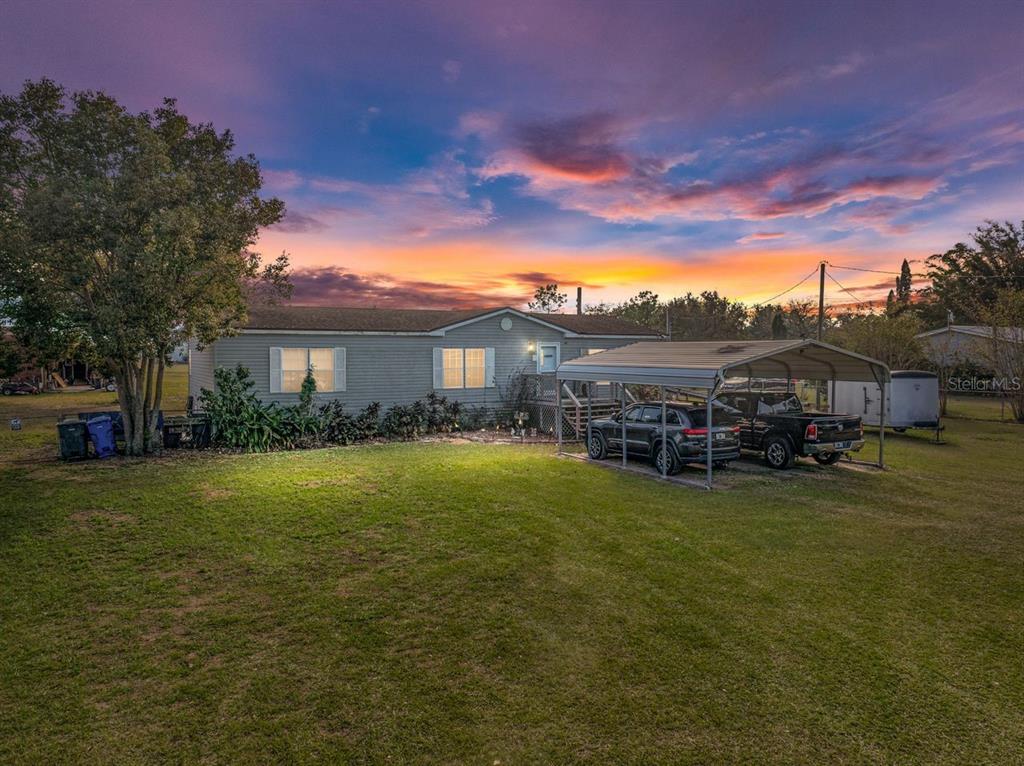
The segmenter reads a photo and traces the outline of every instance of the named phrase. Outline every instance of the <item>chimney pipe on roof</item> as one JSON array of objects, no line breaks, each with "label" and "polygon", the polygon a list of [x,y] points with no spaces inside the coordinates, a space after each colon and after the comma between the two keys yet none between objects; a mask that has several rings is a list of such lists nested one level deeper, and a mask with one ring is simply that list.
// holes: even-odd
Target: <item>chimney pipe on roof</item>
[{"label": "chimney pipe on roof", "polygon": [[583,311],[582,296],[582,287],[577,287],[577,299],[576,301],[577,315],[582,315]]}]

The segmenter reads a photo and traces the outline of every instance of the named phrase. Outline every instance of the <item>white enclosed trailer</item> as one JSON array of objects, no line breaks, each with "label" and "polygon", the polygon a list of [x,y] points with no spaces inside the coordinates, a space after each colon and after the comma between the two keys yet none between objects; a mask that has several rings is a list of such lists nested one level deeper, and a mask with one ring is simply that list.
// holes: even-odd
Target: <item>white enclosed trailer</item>
[{"label": "white enclosed trailer", "polygon": [[[909,428],[938,429],[940,412],[938,377],[934,373],[914,370],[891,371],[891,381],[886,387],[885,405],[886,409],[885,424],[896,430],[904,430]],[[833,412],[860,415],[864,424],[877,426],[880,422],[882,396],[879,387],[876,383],[837,380],[829,385],[829,400]]]}]

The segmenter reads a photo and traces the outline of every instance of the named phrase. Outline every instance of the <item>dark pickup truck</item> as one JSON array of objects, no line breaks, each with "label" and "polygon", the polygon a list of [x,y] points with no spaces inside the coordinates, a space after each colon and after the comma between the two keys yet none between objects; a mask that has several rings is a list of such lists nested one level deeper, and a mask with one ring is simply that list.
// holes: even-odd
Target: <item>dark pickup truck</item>
[{"label": "dark pickup truck", "polygon": [[[703,406],[673,402],[666,405],[666,416],[669,449],[663,450],[662,407],[660,402],[639,402],[625,409],[626,454],[649,459],[659,472],[663,470],[663,463],[667,460],[666,473],[677,474],[684,464],[705,462],[707,439],[706,414]],[[588,455],[593,459],[604,459],[611,452],[622,453],[623,422],[621,413],[608,418],[594,419],[591,423],[588,445]],[[724,422],[712,428],[712,462],[719,468],[740,455],[739,430],[735,423]]]},{"label": "dark pickup truck", "polygon": [[810,456],[823,466],[837,462],[843,453],[860,450],[864,444],[862,424],[859,416],[804,411],[799,398],[788,392],[743,392],[722,394],[716,401],[739,428],[742,448],[762,452],[768,465],[777,469],[791,468],[797,456]]}]

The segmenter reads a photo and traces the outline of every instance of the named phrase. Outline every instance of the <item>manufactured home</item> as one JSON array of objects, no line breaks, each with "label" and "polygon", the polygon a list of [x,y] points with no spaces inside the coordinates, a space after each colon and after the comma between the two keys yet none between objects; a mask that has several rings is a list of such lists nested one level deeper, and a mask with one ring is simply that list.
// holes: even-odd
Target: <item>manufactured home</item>
[{"label": "manufactured home", "polygon": [[[999,343],[1024,343],[1024,329],[1017,327],[999,327],[994,330],[991,326],[965,325],[951,325],[920,333],[916,337],[922,345],[925,355],[931,362],[940,367],[954,367],[960,365],[971,365],[984,369],[992,368],[993,350],[993,339]],[[990,372],[1002,372],[994,370]]]},{"label": "manufactured home", "polygon": [[351,412],[377,401],[384,407],[410,403],[434,391],[469,406],[494,410],[501,407],[503,392],[513,377],[522,374],[536,378],[538,397],[554,396],[554,374],[560,362],[643,340],[658,340],[658,334],[630,322],[604,315],[527,313],[509,307],[481,310],[417,310],[297,306],[285,305],[251,309],[248,322],[238,334],[220,339],[206,347],[189,344],[189,392],[198,404],[201,388],[213,389],[215,368],[242,365],[250,370],[258,397],[264,402],[295,403],[307,369],[312,369],[320,401],[342,400]]}]

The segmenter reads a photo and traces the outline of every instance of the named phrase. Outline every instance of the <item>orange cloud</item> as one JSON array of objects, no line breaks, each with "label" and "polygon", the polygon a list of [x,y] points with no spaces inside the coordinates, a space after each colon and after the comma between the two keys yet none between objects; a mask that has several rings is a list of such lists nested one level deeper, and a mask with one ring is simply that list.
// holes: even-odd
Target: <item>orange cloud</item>
[{"label": "orange cloud", "polygon": [[[555,281],[567,292],[584,285],[585,302],[620,301],[647,289],[666,297],[712,289],[728,297],[749,302],[762,301],[786,289],[813,271],[823,256],[840,263],[895,270],[903,258],[918,255],[904,252],[875,253],[866,259],[864,253],[843,248],[825,250],[802,247],[757,251],[747,247],[701,252],[680,259],[645,250],[611,249],[581,251],[520,245],[512,242],[475,240],[442,242],[414,242],[395,246],[331,241],[311,235],[291,236],[286,232],[265,231],[259,247],[268,256],[285,249],[308,283],[345,285],[332,293],[338,301],[357,301],[363,277],[388,305],[438,305],[446,300],[459,305],[492,305],[527,298],[538,284]],[[836,271],[837,278],[849,289],[875,285],[878,275]],[[818,282],[811,278],[786,298],[816,296]],[[830,281],[828,287],[838,303],[841,292]]]}]

